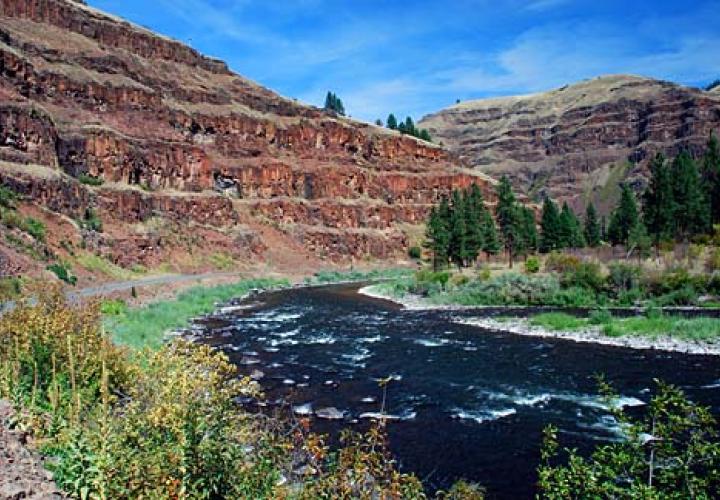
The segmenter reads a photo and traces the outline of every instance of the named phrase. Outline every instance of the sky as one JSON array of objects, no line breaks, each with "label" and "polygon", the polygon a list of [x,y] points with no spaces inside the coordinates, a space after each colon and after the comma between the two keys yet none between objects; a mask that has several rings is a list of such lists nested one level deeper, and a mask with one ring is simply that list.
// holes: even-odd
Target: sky
[{"label": "sky", "polygon": [[391,111],[401,118],[409,114],[416,119],[462,100],[539,92],[603,74],[630,73],[701,87],[720,77],[720,0],[432,0],[88,0],[91,5],[188,44],[207,55],[225,60],[234,71],[288,97],[322,107],[327,91],[334,91],[343,101],[349,116],[368,121],[386,118]]}]

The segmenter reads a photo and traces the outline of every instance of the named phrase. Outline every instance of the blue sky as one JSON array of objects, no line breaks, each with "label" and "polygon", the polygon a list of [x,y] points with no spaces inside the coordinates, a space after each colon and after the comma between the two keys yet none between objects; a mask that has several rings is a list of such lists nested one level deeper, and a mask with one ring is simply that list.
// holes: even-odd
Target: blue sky
[{"label": "blue sky", "polygon": [[409,114],[417,119],[460,100],[541,91],[606,73],[631,73],[665,79],[691,85],[704,85],[720,76],[720,0],[651,1],[643,0],[416,0],[412,1],[344,0],[88,0],[91,5],[187,43],[206,54],[223,59],[233,70],[282,94],[321,106],[328,89],[337,92],[351,116],[370,121],[392,112],[404,116]]}]

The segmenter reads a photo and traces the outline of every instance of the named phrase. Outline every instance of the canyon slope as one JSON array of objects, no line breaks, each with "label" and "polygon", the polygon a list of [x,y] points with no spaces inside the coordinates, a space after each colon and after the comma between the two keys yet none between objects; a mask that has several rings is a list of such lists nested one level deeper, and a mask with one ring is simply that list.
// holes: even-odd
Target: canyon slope
[{"label": "canyon slope", "polygon": [[[491,198],[492,179],[475,170],[463,168],[457,158],[442,147],[375,126],[345,118],[281,96],[231,71],[225,63],[202,55],[190,47],[72,0],[0,0],[0,183],[22,196],[21,209],[44,220],[49,227],[47,259],[71,258],[82,249],[123,268],[139,265],[149,267],[192,260],[257,259],[271,261],[293,255],[299,260],[390,259],[404,254],[409,243],[414,243],[429,206],[452,189],[478,183]],[[24,235],[0,240],[0,260],[15,260],[21,273],[23,256],[34,243]],[[89,231],[82,220],[96,213],[103,222],[103,232]]]},{"label": "canyon slope", "polygon": [[717,88],[710,92],[637,76],[615,75],[600,77],[539,94],[478,100],[463,102],[424,118],[418,125],[429,130],[436,141],[441,142],[478,170],[495,176],[508,175],[516,188],[538,201],[546,195],[573,202],[578,210],[591,198],[605,213],[616,200],[619,182],[630,182],[638,191],[645,185],[648,161],[658,151],[672,157],[685,148],[695,155],[701,155],[711,131],[720,135],[720,93]]}]

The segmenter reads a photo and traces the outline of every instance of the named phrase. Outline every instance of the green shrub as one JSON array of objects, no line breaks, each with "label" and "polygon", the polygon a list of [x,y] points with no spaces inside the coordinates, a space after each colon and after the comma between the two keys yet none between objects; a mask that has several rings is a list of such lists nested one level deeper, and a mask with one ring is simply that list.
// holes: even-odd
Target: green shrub
[{"label": "green shrub", "polygon": [[34,238],[38,241],[43,242],[45,241],[46,233],[46,228],[45,224],[38,220],[31,217],[25,218],[23,229]]},{"label": "green shrub", "polygon": [[47,266],[47,270],[52,272],[62,281],[71,285],[76,285],[77,281],[77,277],[72,274],[71,270],[69,265],[64,263],[55,263]]},{"label": "green shrub", "polygon": [[416,246],[411,246],[408,251],[408,254],[410,258],[418,260],[422,258],[422,250],[420,247]]},{"label": "green shrub", "polygon": [[98,232],[102,232],[103,228],[102,222],[98,214],[92,207],[88,207],[85,212],[83,220],[81,226],[89,230]]},{"label": "green shrub", "polygon": [[110,316],[117,316],[122,314],[127,311],[127,304],[123,300],[117,299],[111,300],[106,300],[102,302],[100,306],[100,310],[103,315]]},{"label": "green shrub", "polygon": [[605,283],[605,278],[602,273],[600,265],[595,262],[579,262],[576,267],[572,267],[564,272],[561,279],[561,283],[564,287],[569,288],[573,287],[584,288],[589,290],[600,291]]},{"label": "green shrub", "polygon": [[4,186],[0,186],[0,207],[9,208],[14,208],[18,198],[18,196],[15,192],[8,188]]},{"label": "green shrub", "polygon": [[78,179],[81,183],[85,185],[95,186],[99,186],[104,183],[104,179],[100,177],[96,177],[85,173],[81,173]]},{"label": "green shrub", "polygon": [[486,281],[490,279],[491,277],[491,272],[488,266],[484,265],[480,270],[477,275],[477,279],[481,281]]},{"label": "green shrub", "polygon": [[540,268],[540,260],[536,257],[533,256],[528,258],[525,262],[525,272],[529,274],[535,274],[539,272]]},{"label": "green shrub", "polygon": [[588,319],[588,323],[594,325],[603,325],[611,323],[613,319],[612,314],[606,309],[597,309],[591,313]]},{"label": "green shrub", "polygon": [[630,264],[625,262],[613,262],[609,264],[609,274],[607,278],[608,285],[617,293],[639,287],[642,274],[642,270],[639,266]]},{"label": "green shrub", "polygon": [[553,271],[561,273],[572,271],[580,265],[581,261],[579,258],[573,255],[556,252],[551,252],[546,259],[545,266],[546,271]]},{"label": "green shrub", "polygon": [[5,278],[0,278],[0,300],[6,300],[15,298],[21,293],[22,289],[22,282],[19,278],[13,277],[9,277]]}]

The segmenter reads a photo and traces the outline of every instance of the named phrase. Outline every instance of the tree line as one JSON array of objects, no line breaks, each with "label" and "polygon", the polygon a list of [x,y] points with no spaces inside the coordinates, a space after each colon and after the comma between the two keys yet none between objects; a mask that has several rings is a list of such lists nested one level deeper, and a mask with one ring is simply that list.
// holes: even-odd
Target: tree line
[{"label": "tree line", "polygon": [[342,101],[335,93],[328,91],[325,102],[324,108],[326,111],[330,111],[336,113],[341,116],[345,116],[345,110],[344,105]]},{"label": "tree line", "polygon": [[[432,137],[427,129],[418,129],[414,123],[413,119],[409,116],[403,122],[399,122],[393,113],[390,113],[386,121],[386,127],[392,130],[396,130],[403,134],[406,134],[432,143]],[[382,121],[377,119],[376,123],[380,126],[382,125]]]},{"label": "tree line", "polygon": [[431,209],[427,225],[425,246],[433,254],[433,266],[435,270],[452,263],[460,268],[470,266],[477,260],[481,253],[485,253],[488,258],[504,249],[508,256],[511,267],[516,257],[531,254],[537,249],[538,237],[534,210],[517,202],[507,177],[503,176],[497,187],[496,193],[498,200],[494,216],[486,206],[481,190],[475,184],[464,190],[454,189],[449,199],[445,196],[439,204]]},{"label": "tree line", "polygon": [[662,244],[688,240],[711,232],[713,225],[720,224],[720,144],[715,136],[711,135],[705,153],[699,160],[694,160],[686,150],[670,161],[658,153],[651,162],[649,183],[642,196],[642,209],[628,183],[622,186],[620,200],[608,219],[599,217],[594,204],[588,203],[583,222],[565,201],[560,208],[549,196],[544,199],[538,230],[534,210],[518,202],[507,177],[503,176],[496,188],[497,203],[494,216],[485,205],[482,193],[476,184],[465,190],[454,190],[449,199],[445,197],[431,210],[427,224],[425,246],[432,253],[434,269],[453,263],[459,267],[471,266],[482,252],[489,257],[505,250],[511,267],[515,258],[538,252],[545,253],[571,248],[598,247],[604,242],[614,245],[623,245],[632,253],[647,257],[653,245],[657,248]]}]

